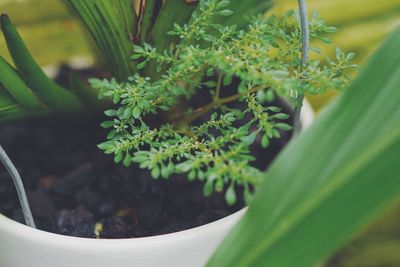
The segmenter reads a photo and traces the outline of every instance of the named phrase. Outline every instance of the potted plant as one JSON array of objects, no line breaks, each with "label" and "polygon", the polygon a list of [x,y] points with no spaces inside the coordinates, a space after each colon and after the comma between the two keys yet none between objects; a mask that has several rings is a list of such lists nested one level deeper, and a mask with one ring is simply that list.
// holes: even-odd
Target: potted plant
[{"label": "potted plant", "polygon": [[[291,129],[289,115],[298,116],[304,93],[319,93],[331,88],[343,89],[350,80],[346,70],[355,66],[348,62],[355,56],[336,49],[336,59],[324,67],[317,61],[307,61],[308,42],[307,31],[312,38],[330,42],[320,34],[336,30],[314,16],[308,28],[304,19],[302,31],[293,11],[281,17],[256,18],[246,25],[237,11],[252,10],[257,1],[243,3],[224,1],[151,1],[141,2],[136,14],[132,1],[71,1],[71,3],[93,36],[112,74],[112,79],[90,79],[92,88],[98,89],[105,102],[94,101],[92,92],[76,78],[72,78],[73,92],[65,90],[46,77],[31,57],[8,18],[2,15],[3,31],[19,74],[3,60],[1,83],[7,93],[2,99],[18,105],[7,105],[6,120],[20,118],[33,113],[67,115],[77,120],[76,114],[85,110],[96,110],[100,106],[108,106],[105,114],[110,118],[101,125],[110,129],[107,140],[98,146],[108,154],[113,154],[115,162],[128,166],[135,164],[144,169],[145,179],[128,172],[130,180],[113,187],[119,181],[103,179],[90,180],[92,166],[84,165],[60,179],[45,177],[38,180],[36,197],[43,212],[48,202],[47,192],[63,209],[56,213],[58,233],[99,238],[115,238],[121,233],[132,235],[132,227],[127,226],[126,221],[131,221],[132,225],[143,224],[152,229],[135,232],[136,236],[158,233],[160,226],[147,219],[161,207],[146,195],[155,190],[158,195],[167,194],[170,201],[193,200],[183,196],[185,189],[197,199],[198,192],[215,197],[207,207],[223,206],[225,214],[242,208],[244,202],[250,203],[260,183],[265,187],[269,180],[263,182],[265,162],[252,164],[254,147],[274,146],[273,140],[286,135]],[[0,216],[1,256],[7,266],[153,266],[202,266],[228,231],[243,214],[243,210],[210,224],[172,234],[132,239],[103,240],[87,239],[51,234],[24,226]],[[102,197],[93,197],[94,187],[109,198],[104,189],[114,190],[113,195],[129,200],[119,208],[99,209]],[[149,174],[167,188],[163,191],[148,178]],[[68,211],[69,201],[84,204],[72,211]],[[130,196],[137,191],[137,186],[145,188],[145,196]],[[187,224],[162,230],[167,232],[189,228]],[[210,222],[196,214],[197,225]],[[140,210],[130,207],[130,201],[143,205]],[[74,124],[81,132],[89,122]],[[92,209],[101,214],[94,219],[87,211]],[[222,264],[218,254],[210,264]],[[287,100],[297,107],[294,111],[287,107]],[[21,250],[26,251],[28,257],[17,257]],[[116,172],[125,173],[125,167],[119,166]],[[238,266],[256,266],[249,261]],[[296,155],[305,149],[301,148],[291,154]],[[187,183],[185,179],[201,181]],[[35,129],[36,120],[29,128]],[[193,203],[188,203],[189,210],[193,208]],[[68,126],[59,130],[63,134]],[[197,189],[191,189],[193,183]]]}]

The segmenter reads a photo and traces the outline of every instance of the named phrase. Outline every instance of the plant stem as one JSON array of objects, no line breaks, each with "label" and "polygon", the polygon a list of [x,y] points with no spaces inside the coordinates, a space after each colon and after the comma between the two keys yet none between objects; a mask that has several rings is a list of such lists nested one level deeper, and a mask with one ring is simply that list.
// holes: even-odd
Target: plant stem
[{"label": "plant stem", "polygon": [[[309,29],[308,14],[306,0],[298,0],[300,15],[301,26],[302,34],[302,68],[303,68],[308,64],[309,56],[310,36]],[[296,136],[300,133],[301,129],[301,122],[300,117],[302,105],[302,103],[304,99],[304,94],[300,94],[297,97],[300,103],[300,106],[296,106],[295,108],[294,123],[294,131],[293,129],[294,136]]]},{"label": "plant stem", "polygon": [[260,86],[256,87],[254,87],[244,93],[239,93],[228,97],[217,99],[217,101],[214,100],[214,101],[203,107],[197,109],[192,115],[187,118],[184,119],[182,125],[189,125],[194,121],[202,116],[206,114],[213,109],[217,107],[234,101],[239,99],[245,95],[249,93],[254,93],[258,91],[267,88]]},{"label": "plant stem", "polygon": [[26,224],[32,228],[36,228],[27,197],[22,180],[17,170],[12,162],[1,145],[0,146],[0,159],[1,161],[4,165],[11,176],[15,185],[18,196],[24,216]]},{"label": "plant stem", "polygon": [[220,95],[222,83],[223,75],[221,74],[219,74],[218,79],[217,86],[216,90],[215,99],[219,99],[218,100],[220,99]]}]

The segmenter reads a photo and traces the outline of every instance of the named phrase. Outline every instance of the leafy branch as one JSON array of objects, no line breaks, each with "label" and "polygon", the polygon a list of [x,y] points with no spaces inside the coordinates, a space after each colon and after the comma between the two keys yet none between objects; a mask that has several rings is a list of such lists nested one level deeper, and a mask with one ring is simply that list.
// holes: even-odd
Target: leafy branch
[{"label": "leafy branch", "polygon": [[[250,200],[254,187],[260,182],[260,171],[252,166],[253,159],[249,148],[259,135],[262,147],[267,147],[271,139],[280,138],[282,131],[290,131],[292,127],[285,122],[290,115],[282,113],[280,108],[272,106],[267,100],[277,94],[289,100],[296,106],[300,105],[297,96],[306,93],[317,94],[332,88],[342,90],[350,80],[348,70],[354,67],[350,62],[354,54],[345,54],[338,48],[336,60],[330,60],[326,66],[315,60],[305,65],[301,63],[302,39],[300,24],[293,10],[280,17],[255,17],[245,29],[239,29],[234,25],[224,26],[213,22],[215,17],[232,15],[228,1],[205,0],[201,2],[188,23],[182,26],[176,24],[169,34],[180,39],[173,50],[159,51],[149,44],[135,47],[132,58],[139,61],[138,69],[144,69],[149,62],[158,62],[159,75],[150,77],[137,73],[126,82],[119,82],[115,79],[107,80],[91,79],[92,86],[100,90],[100,97],[110,97],[118,107],[105,112],[111,119],[102,125],[111,129],[107,141],[98,146],[107,153],[114,154],[116,162],[122,162],[128,166],[133,163],[150,170],[154,178],[167,178],[176,173],[187,173],[189,180],[198,179],[205,182],[204,194],[208,195],[214,191],[225,191],[227,202],[232,205],[236,199],[234,187],[241,185]],[[314,14],[310,27],[310,35],[312,39],[330,43],[324,34],[335,31],[334,27],[328,26]],[[206,91],[212,100],[203,106],[195,108],[187,108],[176,114],[174,110],[190,105],[190,100],[196,97],[198,93]],[[152,114],[163,114],[168,113],[166,121],[160,121],[156,127],[152,122]],[[233,82],[234,78],[240,80],[238,86]]]}]

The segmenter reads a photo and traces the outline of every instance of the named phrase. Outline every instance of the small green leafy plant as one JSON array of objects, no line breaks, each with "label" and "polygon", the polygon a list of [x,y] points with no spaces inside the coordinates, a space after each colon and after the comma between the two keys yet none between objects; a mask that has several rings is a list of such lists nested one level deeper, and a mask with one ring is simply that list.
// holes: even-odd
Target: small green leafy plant
[{"label": "small green leafy plant", "polygon": [[[100,98],[110,98],[118,106],[105,112],[111,119],[101,125],[110,129],[107,141],[98,146],[108,154],[114,154],[115,162],[130,166],[133,162],[150,171],[154,178],[167,178],[176,173],[186,173],[189,180],[197,179],[204,182],[204,196],[225,190],[226,202],[231,205],[236,202],[235,186],[244,187],[244,197],[247,202],[251,199],[253,190],[261,181],[261,171],[252,165],[253,158],[250,147],[259,136],[262,148],[267,148],[272,138],[280,138],[282,131],[290,131],[291,127],[287,122],[289,115],[283,112],[281,108],[272,104],[272,100],[277,96],[285,98],[295,106],[301,106],[298,95],[322,93],[329,89],[342,90],[350,80],[348,70],[356,66],[350,63],[355,54],[345,54],[337,47],[335,60],[328,59],[327,64],[322,65],[318,60],[312,60],[306,65],[301,64],[302,34],[296,11],[291,11],[280,17],[255,17],[243,30],[235,25],[223,25],[215,22],[222,16],[229,16],[234,13],[229,9],[230,1],[203,0],[187,24],[177,24],[167,33],[178,40],[163,51],[145,42],[135,47],[131,59],[137,61],[138,71],[122,82],[118,79],[91,79],[91,85],[100,91]],[[310,26],[310,38],[330,44],[324,34],[336,31],[335,27],[329,26],[314,13]],[[192,100],[200,95],[210,100],[202,106],[193,105]],[[313,52],[321,53],[319,47],[312,47]],[[157,115],[155,123],[153,115]]]}]

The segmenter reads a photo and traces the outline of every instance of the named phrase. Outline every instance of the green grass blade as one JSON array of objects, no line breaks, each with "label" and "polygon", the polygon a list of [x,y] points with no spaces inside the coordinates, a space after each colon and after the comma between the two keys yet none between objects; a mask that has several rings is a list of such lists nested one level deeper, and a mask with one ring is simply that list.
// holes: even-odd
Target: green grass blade
[{"label": "green grass blade", "polygon": [[[47,77],[43,71],[35,61],[28,50],[17,31],[6,14],[2,14],[1,17],[1,25],[8,49],[19,72],[26,83],[43,102],[51,109],[58,112],[65,112],[67,113],[75,111],[79,111],[84,108],[77,97],[63,88]],[[5,85],[7,89],[10,90],[10,86]]]},{"label": "green grass blade", "polygon": [[303,267],[316,266],[337,249],[357,230],[368,222],[400,192],[399,166],[400,141],[400,55],[397,51],[400,46],[400,27],[380,49],[346,92],[326,110],[309,130],[291,143],[281,154],[268,171],[264,181],[247,213],[218,250],[207,266],[212,267],[251,267],[255,266],[272,267]]},{"label": "green grass blade", "polygon": [[132,0],[118,0],[114,1],[104,0],[68,0],[87,28],[92,36],[107,64],[107,68],[112,72],[113,76],[120,80],[126,80],[128,76],[133,75],[136,71],[136,63],[129,59],[133,53],[133,41],[136,35],[137,25],[137,18]]},{"label": "green grass blade", "polygon": [[[9,65],[0,55],[0,91],[7,90],[8,94],[14,98],[19,104],[26,108],[31,110],[36,109],[41,109],[44,107],[39,100],[31,90],[24,82],[19,75],[14,69],[11,65]],[[3,94],[0,98],[4,101],[8,101],[8,97]]]}]

